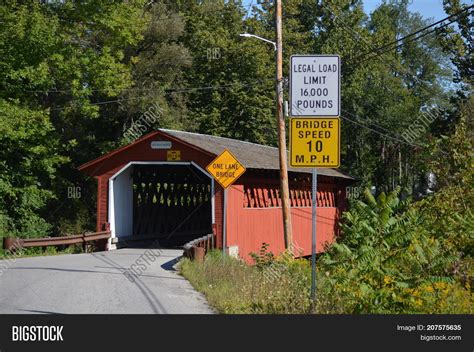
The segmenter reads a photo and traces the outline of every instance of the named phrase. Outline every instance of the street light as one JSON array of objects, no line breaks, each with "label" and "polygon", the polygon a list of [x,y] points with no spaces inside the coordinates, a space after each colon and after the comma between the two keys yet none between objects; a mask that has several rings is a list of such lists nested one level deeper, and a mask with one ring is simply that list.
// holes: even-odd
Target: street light
[{"label": "street light", "polygon": [[283,111],[283,84],[282,61],[282,0],[275,0],[275,28],[277,43],[256,35],[247,33],[240,34],[240,36],[248,38],[252,37],[265,42],[272,44],[275,50],[276,68],[276,109],[278,132],[278,146],[280,169],[280,184],[282,208],[282,216],[283,220],[285,248],[293,255],[293,242],[291,218],[291,212],[289,192],[287,157],[285,123]]},{"label": "street light", "polygon": [[261,40],[265,42],[270,43],[274,46],[274,49],[276,52],[277,48],[276,43],[267,39],[261,37],[253,34],[245,33],[241,33],[243,34],[239,34],[239,36],[249,38],[253,37],[254,38]]}]

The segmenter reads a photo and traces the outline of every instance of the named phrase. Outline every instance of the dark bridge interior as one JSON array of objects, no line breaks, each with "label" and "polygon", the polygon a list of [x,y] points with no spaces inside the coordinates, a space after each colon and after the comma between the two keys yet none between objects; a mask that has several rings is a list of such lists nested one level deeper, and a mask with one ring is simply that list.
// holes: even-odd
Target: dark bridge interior
[{"label": "dark bridge interior", "polygon": [[211,197],[211,180],[193,165],[135,165],[133,172],[133,237],[152,239],[156,242],[155,245],[170,247],[181,246],[191,240],[212,232]]}]

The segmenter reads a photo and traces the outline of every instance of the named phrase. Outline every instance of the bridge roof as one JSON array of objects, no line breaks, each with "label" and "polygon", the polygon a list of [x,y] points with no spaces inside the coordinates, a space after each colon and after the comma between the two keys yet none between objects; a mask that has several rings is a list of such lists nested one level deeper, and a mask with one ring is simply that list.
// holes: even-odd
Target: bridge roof
[{"label": "bridge roof", "polygon": [[[102,156],[80,166],[78,170],[85,171],[96,166],[111,157],[121,153],[126,150],[140,143],[146,143],[156,137],[168,137],[183,142],[200,151],[213,156],[217,156],[225,149],[231,151],[240,162],[248,169],[279,170],[279,159],[278,148],[225,137],[182,131],[166,129],[160,129],[143,136],[132,143],[112,151]],[[353,178],[338,169],[326,168],[318,168],[318,173],[325,176],[343,178],[353,181]],[[310,173],[312,169],[289,168],[289,171],[303,173]]]},{"label": "bridge roof", "polygon": [[[199,147],[217,156],[225,149],[230,150],[241,163],[247,168],[274,170],[279,170],[279,159],[278,148],[270,146],[259,144],[224,137],[174,130],[162,129],[160,130],[188,143]],[[353,179],[353,178],[337,169],[325,168],[318,168],[318,174],[326,176]],[[309,173],[311,169],[289,168],[289,171]]]}]

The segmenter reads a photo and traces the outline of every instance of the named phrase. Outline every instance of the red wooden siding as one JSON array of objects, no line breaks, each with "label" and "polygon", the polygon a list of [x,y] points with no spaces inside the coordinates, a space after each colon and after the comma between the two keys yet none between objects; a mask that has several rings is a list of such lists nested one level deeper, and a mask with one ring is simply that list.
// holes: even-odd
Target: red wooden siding
[{"label": "red wooden siding", "polygon": [[[228,189],[227,218],[227,246],[238,246],[240,256],[250,262],[249,252],[257,253],[263,243],[270,243],[269,250],[278,255],[284,249],[283,227],[278,170],[249,168],[245,174],[232,186]],[[181,162],[192,162],[204,169],[217,155],[160,131],[156,131],[127,146],[118,149],[84,165],[80,169],[89,175],[96,177],[98,189],[97,200],[97,231],[102,231],[108,222],[108,198],[110,178],[131,161],[167,161],[167,150],[151,149],[151,141],[163,140],[172,142],[172,150],[180,150]],[[337,233],[337,225],[341,211],[346,208],[345,186],[352,181],[339,177],[326,176],[320,175],[318,179],[318,209],[317,252],[324,250],[324,244],[333,242]],[[289,176],[293,237],[296,249],[301,248],[302,252],[297,254],[305,256],[311,253],[311,174],[291,172]],[[223,247],[223,190],[218,183],[214,182],[216,244],[219,249]]]},{"label": "red wooden siding", "polygon": [[[264,242],[270,244],[269,250],[275,254],[281,253],[284,249],[283,225],[281,207],[244,207],[249,198],[244,191],[244,185],[235,185],[228,188],[227,239],[227,246],[239,246],[239,255],[247,261],[251,261],[250,252],[257,253]],[[309,202],[309,206],[297,205],[291,208],[293,235],[295,248],[302,248],[301,256],[311,255],[311,208]],[[339,210],[335,207],[319,207],[317,211],[317,252],[321,252],[324,248],[325,243],[334,242],[337,231],[337,221]],[[331,192],[318,192],[318,202],[329,202]],[[263,195],[264,189],[256,192],[261,195],[259,199],[265,199]],[[250,188],[246,187],[247,194]],[[303,191],[295,190],[294,193]]]}]

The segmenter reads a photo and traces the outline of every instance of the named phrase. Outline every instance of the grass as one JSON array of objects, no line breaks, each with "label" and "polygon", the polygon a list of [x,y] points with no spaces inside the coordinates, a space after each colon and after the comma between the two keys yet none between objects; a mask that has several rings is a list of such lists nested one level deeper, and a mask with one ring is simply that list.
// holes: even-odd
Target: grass
[{"label": "grass", "polygon": [[82,246],[69,246],[63,249],[58,249],[54,246],[50,246],[45,249],[41,248],[27,248],[14,252],[9,251],[2,248],[0,250],[0,260],[5,259],[9,259],[26,257],[47,256],[83,253]]},{"label": "grass", "polygon": [[311,275],[310,262],[304,259],[294,259],[274,258],[250,265],[229,256],[223,257],[220,251],[212,251],[206,255],[204,262],[192,261],[184,258],[180,264],[181,274],[190,281],[194,288],[204,294],[209,302],[218,312],[226,314],[306,314],[310,313],[329,314],[457,314],[473,314],[473,296],[469,284],[465,287],[457,283],[444,283],[424,284],[413,288],[397,289],[390,283],[376,292],[377,300],[373,300],[363,292],[358,292],[356,283],[342,276],[340,281],[331,280],[329,271],[323,272],[321,268],[317,273],[317,295],[313,306],[310,296]]},{"label": "grass", "polygon": [[210,304],[220,312],[232,314],[251,313],[255,314],[268,313],[274,314],[303,313],[308,313],[312,312],[309,292],[310,274],[308,261],[304,260],[293,260],[291,265],[283,264],[263,267],[255,266],[250,266],[241,261],[229,256],[223,257],[220,251],[212,251],[206,257],[203,263],[184,259],[181,263],[180,267],[182,275],[189,280],[195,288],[205,294]]}]

